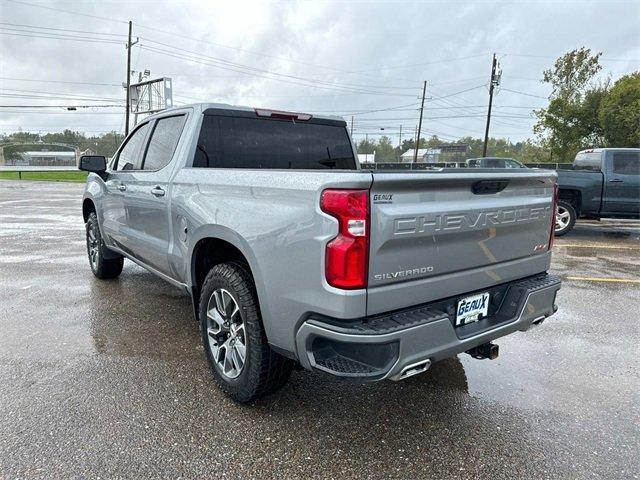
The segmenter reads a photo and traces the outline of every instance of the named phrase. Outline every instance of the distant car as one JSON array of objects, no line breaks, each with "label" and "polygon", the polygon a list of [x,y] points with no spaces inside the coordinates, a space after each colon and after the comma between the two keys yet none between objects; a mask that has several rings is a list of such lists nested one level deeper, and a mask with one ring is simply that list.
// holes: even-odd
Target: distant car
[{"label": "distant car", "polygon": [[580,151],[575,157],[572,170],[558,170],[559,197],[555,231],[556,236],[564,235],[572,229],[577,219],[581,217],[600,219],[601,218],[640,218],[640,148],[599,148]]},{"label": "distant car", "polygon": [[528,168],[518,161],[514,159],[510,158],[498,157],[485,157],[483,158],[478,158],[468,159],[466,163],[468,167],[477,168]]}]

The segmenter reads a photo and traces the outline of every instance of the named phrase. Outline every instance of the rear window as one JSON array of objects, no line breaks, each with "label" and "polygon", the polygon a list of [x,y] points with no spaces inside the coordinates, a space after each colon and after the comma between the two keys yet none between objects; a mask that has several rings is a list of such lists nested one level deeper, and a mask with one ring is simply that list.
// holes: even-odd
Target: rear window
[{"label": "rear window", "polygon": [[285,169],[355,169],[356,165],[350,141],[345,126],[287,120],[205,115],[203,121],[194,160],[193,167],[208,168]]}]

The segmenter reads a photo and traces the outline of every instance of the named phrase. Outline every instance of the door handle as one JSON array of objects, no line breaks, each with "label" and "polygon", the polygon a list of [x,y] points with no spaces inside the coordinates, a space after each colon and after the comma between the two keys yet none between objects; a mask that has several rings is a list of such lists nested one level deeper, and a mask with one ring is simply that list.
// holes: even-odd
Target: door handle
[{"label": "door handle", "polygon": [[158,186],[155,187],[151,189],[151,194],[157,197],[161,197],[165,195],[165,190]]},{"label": "door handle", "polygon": [[118,190],[121,191],[126,191],[126,185],[122,184],[119,184],[117,187]]},{"label": "door handle", "polygon": [[612,179],[608,182],[613,183],[623,183],[623,180],[616,178],[614,179]]}]

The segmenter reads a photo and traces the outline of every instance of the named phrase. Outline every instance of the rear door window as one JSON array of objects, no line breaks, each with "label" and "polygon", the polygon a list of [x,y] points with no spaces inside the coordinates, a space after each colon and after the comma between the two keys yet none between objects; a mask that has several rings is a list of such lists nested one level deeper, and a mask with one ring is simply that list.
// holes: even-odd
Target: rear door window
[{"label": "rear door window", "polygon": [[166,166],[170,162],[177,145],[180,138],[185,121],[185,115],[174,116],[162,118],[157,121],[153,130],[144,160],[143,169],[152,171],[159,170]]},{"label": "rear door window", "polygon": [[313,123],[302,121],[280,120],[244,117],[220,116],[205,115],[200,134],[193,167],[263,169],[355,169],[356,165],[351,144],[344,125]]},{"label": "rear door window", "polygon": [[485,167],[489,168],[504,168],[504,160],[496,159],[486,159]]},{"label": "rear door window", "polygon": [[613,172],[617,174],[630,175],[640,175],[640,152],[613,152]]},{"label": "rear door window", "polygon": [[599,151],[595,152],[579,152],[576,156],[574,162],[574,168],[577,169],[595,170],[598,171],[601,169],[601,163],[602,153]]},{"label": "rear door window", "polygon": [[138,170],[141,168],[142,160],[142,153],[146,137],[149,127],[149,122],[139,127],[127,140],[125,144],[119,152],[115,168],[117,170]]}]

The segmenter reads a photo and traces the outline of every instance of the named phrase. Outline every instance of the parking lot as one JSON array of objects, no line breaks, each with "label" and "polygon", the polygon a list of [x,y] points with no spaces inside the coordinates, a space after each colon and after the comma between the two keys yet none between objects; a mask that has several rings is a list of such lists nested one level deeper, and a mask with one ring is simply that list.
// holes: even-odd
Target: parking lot
[{"label": "parking lot", "polygon": [[397,383],[362,384],[342,381],[323,374],[297,370],[284,390],[251,406],[236,405],[215,388],[205,358],[188,296],[129,261],[119,280],[99,282],[92,274],[87,263],[81,209],[82,184],[0,181],[0,478],[137,477],[230,478],[637,478],[640,471],[639,398],[640,222],[614,221],[582,221],[570,235],[557,239],[552,271],[565,279],[558,298],[559,312],[539,327],[499,340],[500,358],[480,361],[466,355],[433,365],[428,373]]}]

